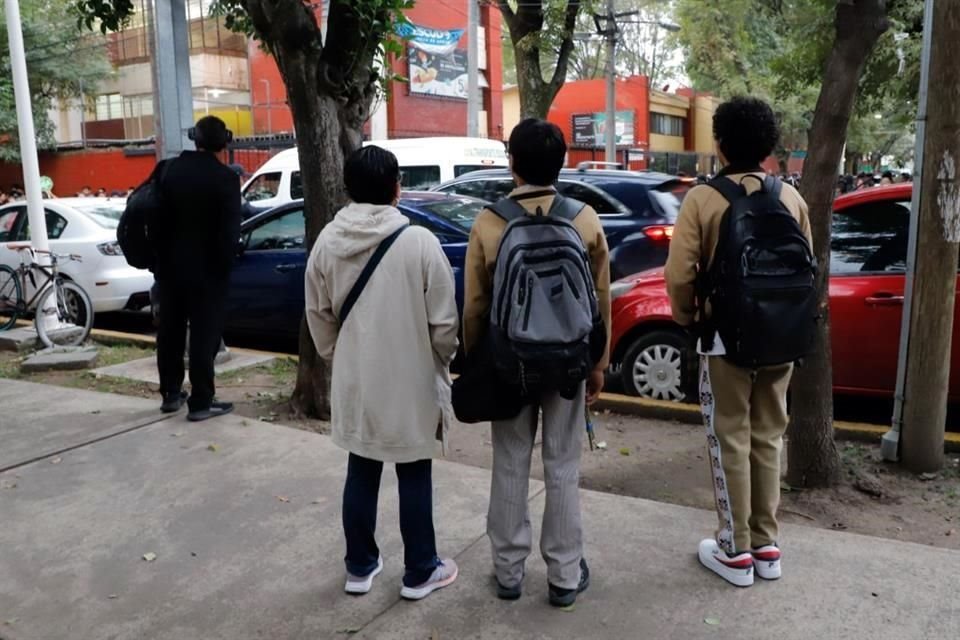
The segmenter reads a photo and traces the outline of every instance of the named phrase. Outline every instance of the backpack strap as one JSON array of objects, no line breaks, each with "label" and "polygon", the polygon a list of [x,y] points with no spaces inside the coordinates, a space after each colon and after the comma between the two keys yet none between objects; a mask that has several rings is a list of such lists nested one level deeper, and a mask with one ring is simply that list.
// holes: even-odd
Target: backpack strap
[{"label": "backpack strap", "polygon": [[557,194],[554,199],[549,211],[548,215],[573,222],[576,218],[586,206],[583,202]]},{"label": "backpack strap", "polygon": [[781,180],[772,176],[767,176],[763,182],[764,191],[768,193],[775,199],[779,200],[782,190],[783,184]]},{"label": "backpack strap", "polygon": [[509,197],[505,197],[491,204],[486,207],[508,223],[514,220],[522,218],[528,214],[527,210],[515,200]]},{"label": "backpack strap", "polygon": [[743,186],[724,176],[718,176],[705,184],[717,191],[731,204],[746,195],[746,191]]},{"label": "backpack strap", "polygon": [[357,280],[349,292],[338,314],[339,324],[342,327],[356,302],[368,283],[376,268],[386,253],[394,242],[399,236],[410,225],[404,225],[382,240],[364,267]]}]

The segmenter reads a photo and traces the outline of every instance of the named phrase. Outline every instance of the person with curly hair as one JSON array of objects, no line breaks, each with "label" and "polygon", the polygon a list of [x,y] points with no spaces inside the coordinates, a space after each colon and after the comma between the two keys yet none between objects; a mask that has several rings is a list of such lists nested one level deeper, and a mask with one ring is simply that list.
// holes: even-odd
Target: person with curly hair
[{"label": "person with curly hair", "polygon": [[[722,340],[717,335],[711,348],[707,339],[697,344],[701,356],[700,397],[706,427],[719,524],[716,535],[701,542],[698,555],[702,564],[736,586],[752,586],[755,574],[764,579],[778,579],[781,574],[781,553],[778,546],[779,530],[776,516],[780,493],[780,460],[783,435],[787,425],[786,396],[794,364],[746,369],[729,362]],[[723,220],[731,204],[722,194],[720,181],[731,181],[750,194],[763,187],[767,175],[760,165],[776,148],[781,134],[777,119],[770,106],[757,98],[737,97],[721,105],[714,114],[713,131],[723,169],[711,183],[696,186],[686,195],[675,228],[664,273],[675,322],[687,328],[707,318],[697,317],[696,283],[698,274],[708,272],[716,254]],[[807,206],[795,188],[788,184],[779,184],[779,197],[784,209],[793,215],[808,243],[812,244]]]}]

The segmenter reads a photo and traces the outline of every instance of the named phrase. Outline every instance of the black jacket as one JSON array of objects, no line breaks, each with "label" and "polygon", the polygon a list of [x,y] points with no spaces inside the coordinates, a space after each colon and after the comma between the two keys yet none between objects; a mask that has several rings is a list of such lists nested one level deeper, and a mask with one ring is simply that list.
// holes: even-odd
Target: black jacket
[{"label": "black jacket", "polygon": [[172,278],[188,281],[201,278],[207,281],[225,281],[228,277],[236,255],[240,236],[241,210],[240,187],[238,177],[212,153],[197,151],[184,151],[180,156],[170,161],[162,177],[161,188],[165,211],[159,223],[157,278],[161,279]]}]

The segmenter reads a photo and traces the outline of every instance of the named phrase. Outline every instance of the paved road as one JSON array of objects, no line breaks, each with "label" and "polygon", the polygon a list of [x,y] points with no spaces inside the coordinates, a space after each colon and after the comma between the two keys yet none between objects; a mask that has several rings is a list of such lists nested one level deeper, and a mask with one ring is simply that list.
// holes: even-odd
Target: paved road
[{"label": "paved road", "polygon": [[[754,639],[805,640],[811,638],[889,640],[955,638],[960,624],[960,602],[956,595],[960,552],[796,526],[784,529],[785,579],[737,591],[699,568],[692,553],[698,540],[716,522],[709,512],[592,492],[583,492],[584,529],[595,582],[571,612],[557,612],[546,605],[545,570],[536,556],[528,563],[527,592],[519,602],[503,603],[493,598],[488,545],[484,534],[489,474],[483,470],[439,461],[435,466],[436,516],[440,550],[456,556],[463,572],[457,584],[419,604],[398,600],[402,552],[397,526],[395,478],[387,472],[382,493],[380,540],[387,566],[371,595],[357,599],[341,594],[343,575],[339,504],[345,456],[323,436],[233,417],[192,426],[179,417],[157,421],[155,402],[0,380],[0,438],[5,450],[0,480],[0,636],[3,640],[264,639],[275,640],[359,637],[372,639],[535,638]],[[544,506],[542,484],[531,481],[531,510],[535,523]],[[158,556],[152,563],[141,559],[148,551]]]}]

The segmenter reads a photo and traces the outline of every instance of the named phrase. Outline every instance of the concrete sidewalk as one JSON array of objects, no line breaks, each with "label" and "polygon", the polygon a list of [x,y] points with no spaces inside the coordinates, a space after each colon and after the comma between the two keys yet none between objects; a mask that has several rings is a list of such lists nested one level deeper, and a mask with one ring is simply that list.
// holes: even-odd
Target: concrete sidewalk
[{"label": "concrete sidewalk", "polygon": [[[489,472],[438,461],[435,469],[437,546],[460,563],[461,577],[455,585],[416,604],[398,600],[403,551],[397,526],[395,477],[388,471],[382,492],[379,539],[387,565],[369,597],[344,596],[339,502],[346,456],[323,436],[235,417],[188,425],[182,415],[162,420],[155,402],[11,381],[0,383],[0,560],[0,637],[4,640],[198,639],[451,638],[836,639],[902,640],[956,638],[960,627],[960,554],[946,550],[797,526],[784,529],[785,579],[739,591],[700,568],[693,556],[697,541],[715,525],[712,513],[647,501],[584,491],[583,510],[593,584],[569,613],[547,607],[545,570],[536,552],[528,564],[525,596],[516,603],[501,603],[493,595],[488,544],[484,535]],[[531,511],[535,522],[543,508],[542,483],[531,482]]]}]

